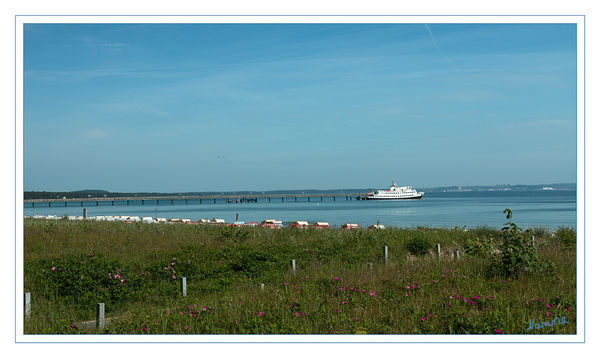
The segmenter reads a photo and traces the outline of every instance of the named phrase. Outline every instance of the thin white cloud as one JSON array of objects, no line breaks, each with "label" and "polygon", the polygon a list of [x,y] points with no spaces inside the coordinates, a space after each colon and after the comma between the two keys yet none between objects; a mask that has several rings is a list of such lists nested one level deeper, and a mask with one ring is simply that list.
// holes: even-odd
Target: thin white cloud
[{"label": "thin white cloud", "polygon": [[438,44],[432,31],[428,25],[429,24],[425,24],[425,27],[427,30],[433,43],[436,48],[445,58],[450,64],[454,70],[456,72],[460,72],[460,71],[448,55],[442,50]]},{"label": "thin white cloud", "polygon": [[83,138],[88,139],[103,139],[108,137],[108,133],[104,130],[100,129],[89,129],[80,132],[80,136]]}]

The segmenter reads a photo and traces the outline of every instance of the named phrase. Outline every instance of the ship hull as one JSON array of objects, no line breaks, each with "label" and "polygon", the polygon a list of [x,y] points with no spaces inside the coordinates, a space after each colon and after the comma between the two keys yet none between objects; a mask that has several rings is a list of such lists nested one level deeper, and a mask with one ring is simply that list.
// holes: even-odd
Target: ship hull
[{"label": "ship hull", "polygon": [[409,200],[418,200],[422,198],[422,195],[418,196],[402,198],[390,198],[374,197],[370,197],[368,196],[364,199],[369,200]]}]

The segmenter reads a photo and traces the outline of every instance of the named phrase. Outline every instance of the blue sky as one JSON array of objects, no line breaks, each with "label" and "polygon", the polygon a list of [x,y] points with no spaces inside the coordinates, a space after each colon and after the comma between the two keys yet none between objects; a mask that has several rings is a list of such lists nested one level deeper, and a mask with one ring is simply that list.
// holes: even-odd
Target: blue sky
[{"label": "blue sky", "polygon": [[86,24],[27,24],[24,29],[24,189],[54,191],[90,189],[161,192],[357,188],[386,187],[394,178],[398,184],[422,187],[473,184],[532,184],[576,181],[576,25],[564,24],[143,24],[114,25]]}]

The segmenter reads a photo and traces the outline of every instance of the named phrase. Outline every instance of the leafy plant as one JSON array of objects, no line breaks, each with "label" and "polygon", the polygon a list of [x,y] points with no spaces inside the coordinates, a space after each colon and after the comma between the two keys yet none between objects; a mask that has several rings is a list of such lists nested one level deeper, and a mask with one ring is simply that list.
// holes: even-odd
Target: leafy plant
[{"label": "leafy plant", "polygon": [[502,229],[502,237],[503,241],[499,248],[499,256],[492,257],[492,268],[504,275],[513,276],[518,276],[523,272],[533,272],[551,274],[556,272],[556,268],[554,264],[547,260],[539,257],[535,248],[529,239],[520,234],[520,228],[510,220],[512,216],[511,210],[507,208],[504,212],[509,220]]},{"label": "leafy plant", "polygon": [[463,250],[466,254],[485,258],[491,256],[494,252],[496,245],[493,237],[492,236],[488,237],[479,237],[467,238],[465,243],[463,246]]},{"label": "leafy plant", "polygon": [[408,251],[414,255],[425,255],[428,251],[432,249],[432,243],[421,234],[416,234],[418,235],[414,236],[407,242],[406,247]]},{"label": "leafy plant", "polygon": [[555,234],[555,238],[559,243],[562,250],[568,250],[576,248],[577,240],[576,231],[573,229],[565,227],[559,227]]}]

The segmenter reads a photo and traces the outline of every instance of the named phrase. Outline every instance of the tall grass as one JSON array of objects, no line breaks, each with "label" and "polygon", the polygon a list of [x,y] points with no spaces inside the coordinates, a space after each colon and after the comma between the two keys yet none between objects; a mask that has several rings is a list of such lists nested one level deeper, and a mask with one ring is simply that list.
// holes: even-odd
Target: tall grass
[{"label": "tall grass", "polygon": [[[539,255],[557,264],[557,275],[525,274],[517,279],[494,274],[487,257],[464,255],[458,261],[452,259],[452,253],[480,235],[500,238],[502,232],[488,228],[475,230],[420,228],[415,229],[358,230],[241,228],[209,225],[158,224],[26,219],[24,230],[25,290],[32,293],[32,317],[25,325],[25,333],[85,333],[79,322],[93,319],[95,302],[105,302],[110,323],[103,332],[115,334],[457,334],[529,333],[534,334],[574,334],[576,325],[575,283],[575,252],[561,247],[552,238],[536,237]],[[419,257],[410,253],[407,244],[415,238],[442,245],[442,257],[439,261],[431,251]],[[555,316],[564,316],[569,323],[527,331],[529,320],[552,320]],[[183,276],[187,278],[187,297],[180,297],[179,278]],[[382,246],[388,246],[389,254],[387,265],[382,258]],[[296,260],[297,272],[289,270],[290,259]]]}]

